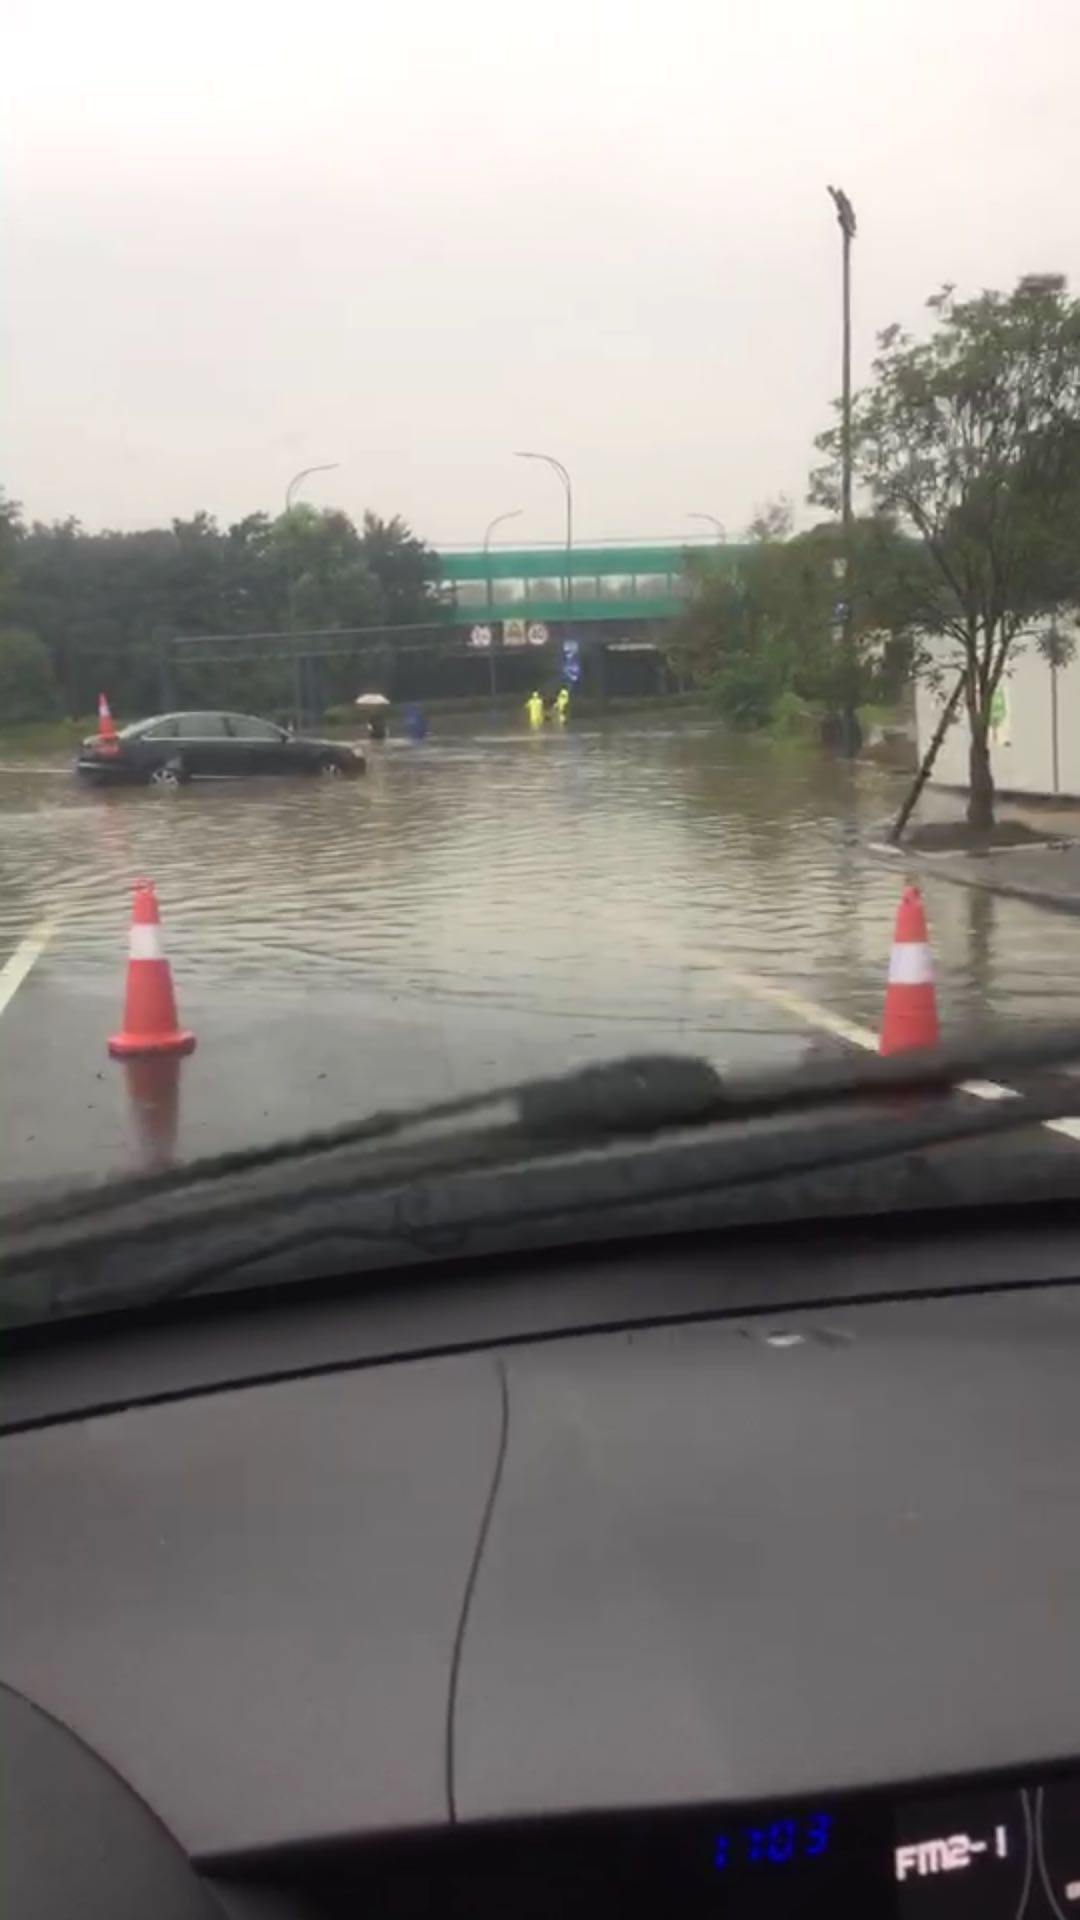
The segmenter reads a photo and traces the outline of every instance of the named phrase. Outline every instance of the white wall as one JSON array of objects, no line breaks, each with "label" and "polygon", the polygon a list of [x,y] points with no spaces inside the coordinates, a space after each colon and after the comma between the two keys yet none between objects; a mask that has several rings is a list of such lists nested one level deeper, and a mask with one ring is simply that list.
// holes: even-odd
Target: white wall
[{"label": "white wall", "polygon": [[[1056,781],[1053,671],[1034,647],[1029,645],[1014,658],[1005,677],[1006,719],[991,742],[991,767],[997,790],[1080,799],[1080,647],[1069,665],[1056,670]],[[931,776],[931,784],[967,788],[969,731],[963,706],[947,733]],[[920,683],[916,690],[916,715],[920,756],[925,751],[941,712],[942,698]],[[955,681],[955,668],[946,669],[945,698]],[[956,651],[942,642],[942,660],[952,662]]]}]

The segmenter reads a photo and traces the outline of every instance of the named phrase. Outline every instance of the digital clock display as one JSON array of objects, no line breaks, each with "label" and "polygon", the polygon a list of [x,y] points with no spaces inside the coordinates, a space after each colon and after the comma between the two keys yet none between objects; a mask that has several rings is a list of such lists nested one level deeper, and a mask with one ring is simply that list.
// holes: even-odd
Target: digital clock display
[{"label": "digital clock display", "polygon": [[729,1826],[716,1835],[713,1844],[713,1867],[720,1872],[753,1868],[777,1868],[795,1862],[802,1863],[823,1857],[828,1854],[832,1822],[830,1814],[822,1810],[796,1815]]}]

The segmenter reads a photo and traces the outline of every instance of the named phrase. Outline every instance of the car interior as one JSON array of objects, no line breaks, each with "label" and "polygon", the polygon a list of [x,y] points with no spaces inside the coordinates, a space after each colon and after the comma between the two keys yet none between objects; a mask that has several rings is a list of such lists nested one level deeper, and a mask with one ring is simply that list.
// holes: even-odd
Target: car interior
[{"label": "car interior", "polygon": [[1073,1679],[1080,1568],[1079,1236],[1070,1210],[990,1209],[611,1242],[250,1291],[75,1318],[9,1333],[2,1372],[4,1911],[16,1916],[155,1916],[550,1915],[656,1910],[695,1914],[1065,1915],[1080,1901],[1080,1756]]}]

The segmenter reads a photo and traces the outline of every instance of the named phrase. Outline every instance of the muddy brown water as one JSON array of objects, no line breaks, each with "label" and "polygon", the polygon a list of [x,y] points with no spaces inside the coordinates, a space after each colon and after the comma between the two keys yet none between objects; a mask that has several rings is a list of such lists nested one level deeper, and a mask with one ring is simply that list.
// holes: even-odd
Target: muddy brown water
[{"label": "muddy brown water", "polygon": [[[699,1017],[711,1030],[750,1040],[785,1023],[774,1006],[724,985],[732,972],[776,983],[872,1026],[876,1020],[901,869],[867,857],[859,838],[889,811],[899,789],[897,775],[829,763],[798,749],[739,739],[703,725],[637,721],[539,734],[481,728],[373,749],[366,781],[207,784],[164,795],[148,791],[88,792],[75,783],[64,761],[5,762],[0,778],[0,960],[45,916],[59,919],[50,964],[69,979],[118,972],[132,879],[147,873],[157,884],[171,958],[187,983],[222,992],[349,987],[506,1009],[547,1022],[577,1011],[620,1025]],[[943,1002],[950,1020],[1080,1018],[1080,926],[1000,899],[929,882],[927,892]]]}]

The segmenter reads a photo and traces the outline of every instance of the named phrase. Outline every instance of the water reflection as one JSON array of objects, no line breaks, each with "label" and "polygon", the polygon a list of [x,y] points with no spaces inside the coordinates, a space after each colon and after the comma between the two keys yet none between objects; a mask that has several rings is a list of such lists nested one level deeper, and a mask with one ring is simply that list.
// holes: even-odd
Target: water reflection
[{"label": "water reflection", "polygon": [[[184,989],[343,989],[519,1010],[538,1020],[677,1020],[761,1030],[777,1024],[769,1007],[721,993],[724,970],[754,973],[815,997],[871,1026],[877,1019],[893,914],[904,869],[867,859],[859,837],[891,808],[896,776],[827,762],[799,748],[731,738],[704,726],[626,723],[539,734],[476,732],[373,752],[367,781],[194,787],[173,794],[81,792],[61,766],[0,775],[0,938],[4,953],[45,912],[64,916],[48,965],[61,978],[117,977],[124,948],[130,882],[144,871],[156,880],[170,957],[181,966]],[[946,1018],[985,1011],[1008,1018],[1080,1017],[1079,928],[1028,907],[930,883],[927,897]]]},{"label": "water reflection", "polygon": [[134,1166],[145,1172],[160,1172],[175,1162],[178,1135],[181,1079],[183,1060],[176,1054],[127,1059],[120,1067],[127,1091],[131,1124]]}]

